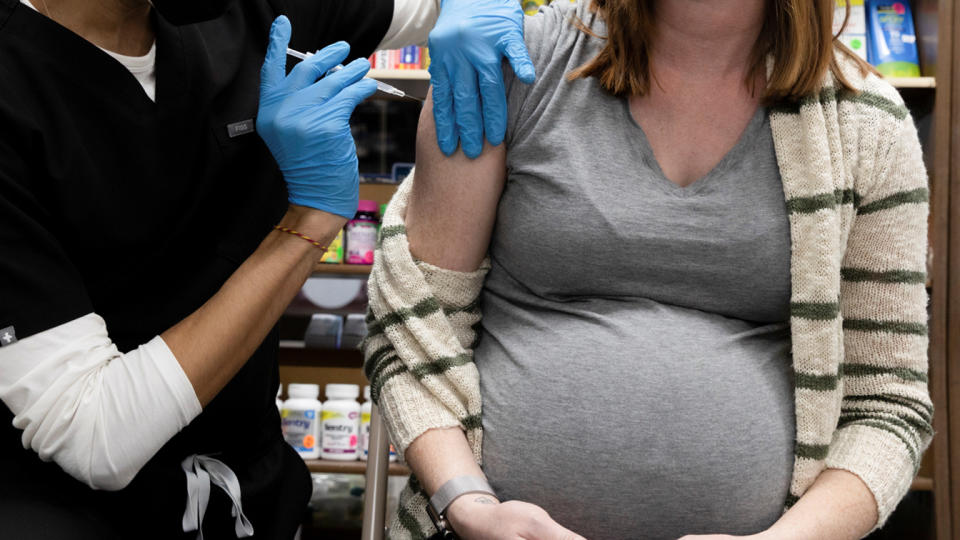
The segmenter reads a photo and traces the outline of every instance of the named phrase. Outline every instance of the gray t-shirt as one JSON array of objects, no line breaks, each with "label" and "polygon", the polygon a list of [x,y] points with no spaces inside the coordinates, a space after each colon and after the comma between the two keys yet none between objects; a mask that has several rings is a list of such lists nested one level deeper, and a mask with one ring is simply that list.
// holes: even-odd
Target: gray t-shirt
[{"label": "gray t-shirt", "polygon": [[595,79],[567,82],[564,75],[594,56],[602,44],[567,23],[574,10],[601,36],[606,30],[582,7],[559,0],[525,22],[525,36],[539,76],[534,86],[509,81],[508,179],[500,204],[490,250],[492,266],[483,291],[482,337],[476,353],[483,399],[484,469],[499,496],[541,504],[558,522],[593,540],[635,538],[672,540],[686,534],[751,534],[766,529],[780,516],[791,478],[795,425],[789,350],[790,242],[787,213],[766,110],[759,109],[736,145],[709,174],[683,189],[665,178],[639,125],[631,117],[626,100],[603,93]]}]

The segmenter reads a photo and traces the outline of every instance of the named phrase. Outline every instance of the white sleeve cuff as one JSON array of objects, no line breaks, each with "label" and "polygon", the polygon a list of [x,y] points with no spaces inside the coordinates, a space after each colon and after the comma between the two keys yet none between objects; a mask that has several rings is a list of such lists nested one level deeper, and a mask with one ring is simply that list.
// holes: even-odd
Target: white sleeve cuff
[{"label": "white sleeve cuff", "polygon": [[0,398],[14,414],[13,427],[23,430],[22,441],[25,448],[31,448],[45,461],[55,461],[70,475],[96,489],[122,490],[163,445],[198,415],[202,409],[192,386],[175,357],[159,336],[127,354],[121,354],[108,336],[105,321],[93,313],[19,341],[0,350]]},{"label": "white sleeve cuff", "polygon": [[387,33],[378,47],[378,50],[395,49],[406,46],[415,45],[426,46],[428,39],[428,35],[439,17],[441,0],[394,0],[394,12],[392,21]]}]

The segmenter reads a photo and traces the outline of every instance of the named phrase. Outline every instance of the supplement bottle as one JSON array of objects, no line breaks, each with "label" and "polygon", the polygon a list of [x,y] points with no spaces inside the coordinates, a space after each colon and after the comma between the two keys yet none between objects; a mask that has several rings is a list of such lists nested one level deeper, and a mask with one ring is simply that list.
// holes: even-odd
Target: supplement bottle
[{"label": "supplement bottle", "polygon": [[276,398],[276,403],[278,410],[282,412],[283,406],[283,400],[281,399],[281,395],[283,387],[282,383],[278,387]]},{"label": "supplement bottle", "polygon": [[360,405],[356,400],[359,395],[359,385],[345,384],[327,384],[326,389],[327,402],[323,405],[322,416],[322,440],[321,457],[325,459],[347,461],[358,459],[359,451]]},{"label": "supplement bottle", "polygon": [[290,383],[287,390],[289,399],[284,402],[281,414],[283,435],[285,440],[305,459],[315,459],[320,457],[321,431],[320,427],[322,404],[318,399],[319,393],[319,385],[313,384],[300,384]]},{"label": "supplement bottle", "polygon": [[349,221],[345,228],[346,252],[345,263],[350,264],[373,264],[379,221],[377,217],[378,204],[374,200],[360,200],[357,213],[353,220]]},{"label": "supplement bottle", "polygon": [[[371,421],[372,403],[370,395],[370,386],[364,386],[364,402],[361,408],[360,441],[361,446],[360,459],[364,461],[368,460],[369,452],[370,433]],[[397,455],[393,445],[390,445],[389,461],[394,462],[397,460]]]},{"label": "supplement bottle", "polygon": [[372,407],[370,395],[370,385],[364,386],[364,402],[361,408],[360,433],[360,440],[361,450],[359,458],[364,461],[368,460],[370,432],[371,415]]}]

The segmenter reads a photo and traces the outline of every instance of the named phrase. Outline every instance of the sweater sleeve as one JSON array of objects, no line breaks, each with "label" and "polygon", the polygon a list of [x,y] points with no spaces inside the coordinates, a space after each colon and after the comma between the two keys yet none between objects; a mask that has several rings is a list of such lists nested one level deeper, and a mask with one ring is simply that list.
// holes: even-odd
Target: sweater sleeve
[{"label": "sweater sleeve", "polygon": [[485,260],[475,272],[460,272],[443,269],[413,259],[409,249],[404,220],[408,197],[415,179],[412,172],[401,186],[389,205],[384,218],[368,289],[368,335],[363,345],[365,374],[371,382],[371,396],[383,415],[393,443],[402,455],[413,440],[429,429],[460,426],[465,431],[476,458],[480,462],[481,434],[479,375],[473,361],[473,348],[480,320],[479,295],[489,265]]},{"label": "sweater sleeve", "polygon": [[845,360],[840,369],[843,394],[840,418],[826,457],[826,467],[848,470],[861,478],[875,496],[879,518],[874,530],[881,527],[906,493],[920,465],[922,455],[932,439],[932,405],[928,390],[926,261],[927,245],[928,187],[919,139],[911,117],[907,115],[881,166],[863,192],[849,236],[841,270],[841,312],[843,319]]}]

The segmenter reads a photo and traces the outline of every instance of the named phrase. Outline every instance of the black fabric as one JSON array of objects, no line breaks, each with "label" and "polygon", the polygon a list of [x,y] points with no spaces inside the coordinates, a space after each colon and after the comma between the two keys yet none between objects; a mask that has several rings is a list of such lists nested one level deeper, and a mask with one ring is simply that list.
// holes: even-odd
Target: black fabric
[{"label": "black fabric", "polygon": [[[229,137],[226,126],[256,117],[260,68],[272,19],[285,12],[294,24],[294,47],[312,51],[338,40],[350,41],[354,56],[369,56],[385,34],[393,14],[393,0],[247,0],[235,3],[224,16],[206,23],[177,27],[153,16],[157,40],[157,84],[155,104],[125,68],[95,46],[15,0],[0,1],[0,329],[12,325],[21,339],[94,311],[105,319],[110,335],[122,352],[134,349],[181,320],[209,299],[266,235],[286,209],[286,190],[271,154],[255,133]],[[277,335],[274,331],[234,378],[193,423],[166,444],[126,489],[115,493],[93,491],[21,446],[21,432],[11,427],[12,412],[0,405],[0,500],[35,500],[34,510],[70,507],[72,514],[50,520],[50,526],[79,517],[122,538],[179,538],[186,491],[180,460],[193,453],[213,454],[237,471],[258,538],[287,537],[309,494],[309,479],[299,457],[282,443],[274,398],[278,382]],[[206,529],[209,538],[233,537],[233,522],[212,520],[224,529]],[[6,534],[10,512],[0,513],[0,530]],[[293,511],[277,508],[278,501],[292,506]]]}]

